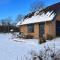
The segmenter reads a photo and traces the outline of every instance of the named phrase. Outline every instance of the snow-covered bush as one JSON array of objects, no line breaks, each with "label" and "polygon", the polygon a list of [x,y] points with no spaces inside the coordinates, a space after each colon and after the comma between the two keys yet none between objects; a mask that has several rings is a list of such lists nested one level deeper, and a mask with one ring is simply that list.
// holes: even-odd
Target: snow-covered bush
[{"label": "snow-covered bush", "polygon": [[18,32],[14,32],[10,34],[12,34],[12,39],[15,38],[19,38],[19,33]]},{"label": "snow-covered bush", "polygon": [[54,59],[52,60],[60,60],[60,50],[59,50],[53,54],[56,54],[52,56],[54,57],[50,56]]},{"label": "snow-covered bush", "polygon": [[42,60],[42,57],[34,50],[31,51],[32,60]]},{"label": "snow-covered bush", "polygon": [[33,35],[32,37],[29,33],[29,35],[27,35],[26,34],[25,39],[33,39]]},{"label": "snow-covered bush", "polygon": [[47,40],[52,40],[54,37],[48,34],[47,35]]},{"label": "snow-covered bush", "polygon": [[34,50],[31,50],[31,53],[30,53],[32,57],[32,60],[60,60],[60,50],[55,52],[55,51],[48,46],[49,47],[44,46],[44,50],[41,50],[38,52]]},{"label": "snow-covered bush", "polygon": [[46,39],[44,37],[40,37],[39,40],[39,42],[40,44],[46,42]]}]

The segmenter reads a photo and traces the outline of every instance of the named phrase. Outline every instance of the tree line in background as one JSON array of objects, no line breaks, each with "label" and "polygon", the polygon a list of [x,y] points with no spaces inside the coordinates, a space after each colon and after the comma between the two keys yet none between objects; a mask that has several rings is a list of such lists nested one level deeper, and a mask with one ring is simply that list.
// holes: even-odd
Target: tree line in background
[{"label": "tree line in background", "polygon": [[0,20],[0,32],[6,32],[4,33],[9,32],[11,32],[11,30],[14,30],[14,32],[18,32],[18,27],[16,27],[16,24],[12,22],[12,20],[9,16],[8,18]]}]

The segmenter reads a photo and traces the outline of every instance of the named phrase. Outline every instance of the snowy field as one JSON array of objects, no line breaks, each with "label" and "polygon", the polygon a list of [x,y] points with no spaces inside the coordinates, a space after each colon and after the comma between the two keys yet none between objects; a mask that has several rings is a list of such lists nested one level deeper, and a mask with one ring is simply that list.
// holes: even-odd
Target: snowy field
[{"label": "snowy field", "polygon": [[0,60],[18,60],[16,59],[21,60],[25,60],[27,56],[30,60],[30,57],[32,56],[29,56],[30,52],[29,54],[30,51],[35,49],[38,50],[38,48],[36,44],[35,46],[35,42],[27,41],[29,42],[24,41],[24,38],[22,42],[21,40],[22,40],[21,38],[20,42],[18,42],[14,41],[18,39],[12,39],[12,35],[10,34],[0,34]]},{"label": "snowy field", "polygon": [[38,43],[37,39],[23,39],[15,38],[11,38],[14,36],[11,34],[6,34],[8,33],[4,34],[0,34],[0,60],[33,60],[33,56],[34,57],[38,58],[35,60],[39,60],[38,57],[38,56],[42,57],[43,60],[52,60],[56,57],[58,57],[56,56],[60,57],[60,52],[59,54],[60,50],[60,38],[56,38],[51,41],[47,41],[47,42],[42,44],[38,44]]}]

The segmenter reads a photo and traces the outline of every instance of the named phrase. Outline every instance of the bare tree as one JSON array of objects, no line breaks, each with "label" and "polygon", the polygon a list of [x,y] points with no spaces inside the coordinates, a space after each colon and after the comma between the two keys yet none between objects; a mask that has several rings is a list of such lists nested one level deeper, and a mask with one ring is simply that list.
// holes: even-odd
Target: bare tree
[{"label": "bare tree", "polygon": [[36,11],[40,9],[43,9],[45,6],[44,2],[41,0],[37,0],[35,1],[31,4],[30,11],[33,11],[31,12]]},{"label": "bare tree", "polygon": [[22,20],[24,17],[23,15],[19,14],[16,19],[17,22]]}]

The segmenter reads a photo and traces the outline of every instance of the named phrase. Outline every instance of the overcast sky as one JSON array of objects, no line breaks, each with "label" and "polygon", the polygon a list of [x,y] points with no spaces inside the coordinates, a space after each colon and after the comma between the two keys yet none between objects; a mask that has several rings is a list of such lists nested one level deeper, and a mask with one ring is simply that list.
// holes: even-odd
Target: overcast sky
[{"label": "overcast sky", "polygon": [[[18,14],[23,14],[23,15],[28,13],[30,8],[31,3],[32,3],[36,0],[0,0],[0,19],[2,19],[8,17],[12,17],[14,20]],[[60,0],[43,0],[46,5],[46,6],[51,5],[55,3],[60,2]]]}]

